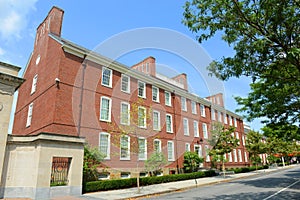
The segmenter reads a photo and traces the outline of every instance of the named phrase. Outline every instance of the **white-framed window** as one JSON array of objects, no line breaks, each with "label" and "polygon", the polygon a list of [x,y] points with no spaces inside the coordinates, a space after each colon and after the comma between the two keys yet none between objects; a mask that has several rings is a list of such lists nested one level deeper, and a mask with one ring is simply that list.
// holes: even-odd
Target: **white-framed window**
[{"label": "white-framed window", "polygon": [[152,86],[152,100],[155,102],[159,102],[159,88],[158,88],[154,86]]},{"label": "white-framed window", "polygon": [[232,121],[233,117],[230,116],[228,117],[229,121],[229,125],[232,126],[233,125]]},{"label": "white-framed window", "polygon": [[195,144],[194,147],[194,152],[196,152],[197,153],[199,157],[203,157],[202,149],[201,145]]},{"label": "white-framed window", "polygon": [[208,131],[207,124],[206,123],[202,123],[203,137],[206,139],[208,139]]},{"label": "white-framed window", "polygon": [[31,93],[32,95],[36,90],[37,82],[38,78],[38,74],[36,74],[33,78],[32,82]]},{"label": "white-framed window", "polygon": [[99,173],[98,176],[98,180],[106,180],[110,179],[110,173],[108,172],[101,172],[103,173]]},{"label": "white-framed window", "polygon": [[234,126],[237,127],[237,120],[238,119],[234,118]]},{"label": "white-framed window", "polygon": [[205,106],[201,104],[200,107],[200,113],[202,117],[206,117]]},{"label": "white-framed window", "polygon": [[138,96],[142,98],[146,98],[146,84],[144,82],[140,81],[138,81]]},{"label": "white-framed window", "polygon": [[138,109],[138,126],[141,128],[146,128],[146,108],[139,106]]},{"label": "white-framed window", "polygon": [[236,139],[238,140],[238,144],[239,146],[240,142],[239,134],[240,133],[236,132]]},{"label": "white-framed window", "polygon": [[155,110],[153,112],[153,130],[161,131],[159,130],[161,130],[160,119],[160,112]]},{"label": "white-framed window", "polygon": [[173,126],[172,119],[172,115],[168,114],[166,114],[166,132],[173,133]]},{"label": "white-framed window", "polygon": [[189,123],[187,118],[183,118],[183,125],[184,131],[184,135],[188,136],[189,134]]},{"label": "white-framed window", "polygon": [[239,161],[237,159],[237,154],[236,149],[233,149],[234,162],[235,162]]},{"label": "white-framed window", "polygon": [[104,154],[104,159],[110,159],[110,134],[105,132],[100,132],[99,137],[99,151],[100,151],[103,156]]},{"label": "white-framed window", "polygon": [[130,104],[126,102],[121,102],[120,117],[120,123],[123,125],[129,125],[130,123]]},{"label": "white-framed window", "polygon": [[195,121],[195,119],[193,123],[194,131],[194,137],[199,137],[199,130],[198,121]]},{"label": "white-framed window", "polygon": [[111,105],[112,100],[110,98],[103,96],[101,97],[100,110],[100,120],[103,121],[110,122],[111,120]]},{"label": "white-framed window", "polygon": [[191,101],[192,114],[197,114],[197,106],[195,105],[197,105],[195,101]]},{"label": "white-framed window", "polygon": [[242,153],[240,149],[238,149],[238,152],[239,162],[243,162],[242,155]]},{"label": "white-framed window", "polygon": [[227,124],[228,123],[227,118],[226,112],[225,114],[224,112],[223,117],[224,124]]},{"label": "white-framed window", "polygon": [[185,152],[190,152],[190,143],[185,143]]},{"label": "white-framed window", "polygon": [[138,137],[138,143],[139,147],[138,145],[139,150],[138,155],[139,160],[146,160],[147,158],[147,140],[144,138],[140,137],[139,139]]},{"label": "white-framed window", "polygon": [[181,97],[181,107],[183,111],[187,111],[187,102],[185,97]]},{"label": "white-framed window", "polygon": [[222,122],[222,114],[219,110],[218,112],[218,121],[221,122]]},{"label": "white-framed window", "polygon": [[130,178],[131,177],[131,173],[129,172],[121,172],[121,178],[123,179]]},{"label": "white-framed window", "polygon": [[126,75],[122,74],[121,77],[121,91],[128,93],[130,93],[130,77]]},{"label": "white-framed window", "polygon": [[228,162],[232,162],[232,152],[231,152],[229,153],[228,154]]},{"label": "white-framed window", "polygon": [[242,143],[244,147],[245,145],[245,136],[243,134],[242,139]]},{"label": "white-framed window", "polygon": [[168,157],[168,161],[174,161],[175,160],[174,151],[174,142],[172,141],[168,141],[167,143]]},{"label": "white-framed window", "polygon": [[33,102],[29,104],[28,109],[27,119],[26,123],[26,127],[29,127],[31,124],[32,119],[33,107]]},{"label": "white-framed window", "polygon": [[167,91],[165,91],[165,105],[170,106],[172,106],[171,99],[171,93]]},{"label": "white-framed window", "polygon": [[212,107],[211,110],[211,118],[212,120],[216,120],[215,115],[215,111]]},{"label": "white-framed window", "polygon": [[120,160],[130,160],[130,137],[126,135],[122,136],[120,138]]},{"label": "white-framed window", "polygon": [[207,145],[205,145],[206,157],[206,162],[210,162],[209,150],[209,146]]},{"label": "white-framed window", "polygon": [[103,86],[112,87],[112,70],[105,67],[103,67],[102,70],[102,84]]},{"label": "white-framed window", "polygon": [[248,153],[244,152],[245,160],[245,162],[248,162],[248,159],[247,154]]},{"label": "white-framed window", "polygon": [[161,148],[161,140],[157,139],[154,139],[153,143],[154,149],[155,152],[160,153],[162,149]]}]

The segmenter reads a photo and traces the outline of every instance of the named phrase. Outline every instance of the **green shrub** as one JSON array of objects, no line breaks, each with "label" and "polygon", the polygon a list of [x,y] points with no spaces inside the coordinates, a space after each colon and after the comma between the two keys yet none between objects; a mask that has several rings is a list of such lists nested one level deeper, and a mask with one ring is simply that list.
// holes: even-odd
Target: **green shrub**
[{"label": "green shrub", "polygon": [[[127,188],[135,187],[137,186],[136,179],[137,178],[130,178],[128,179],[124,179],[104,180],[88,182],[83,185],[83,192],[87,192],[102,191]],[[210,171],[198,172],[189,173],[185,174],[175,174],[171,175],[161,176],[146,177],[140,178],[140,186],[152,185],[155,184],[171,182],[184,180],[200,178],[205,177],[216,176],[215,171],[211,170]]]}]

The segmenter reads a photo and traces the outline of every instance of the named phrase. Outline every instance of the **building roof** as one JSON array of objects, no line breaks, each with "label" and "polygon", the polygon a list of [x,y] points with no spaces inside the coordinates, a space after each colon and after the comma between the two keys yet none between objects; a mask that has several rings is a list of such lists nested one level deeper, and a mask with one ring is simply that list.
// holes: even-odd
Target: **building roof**
[{"label": "building roof", "polygon": [[137,79],[144,80],[146,83],[151,84],[163,89],[197,102],[209,107],[212,107],[218,111],[225,112],[229,115],[242,120],[241,116],[222,107],[214,104],[207,100],[189,92],[177,86],[155,77],[147,75],[143,73],[136,70],[132,70],[130,67],[111,59],[99,54],[99,53],[90,50],[58,36],[54,34],[49,33],[49,36],[56,41],[61,44],[64,51],[71,54],[94,62],[116,70],[122,73],[125,73]]}]

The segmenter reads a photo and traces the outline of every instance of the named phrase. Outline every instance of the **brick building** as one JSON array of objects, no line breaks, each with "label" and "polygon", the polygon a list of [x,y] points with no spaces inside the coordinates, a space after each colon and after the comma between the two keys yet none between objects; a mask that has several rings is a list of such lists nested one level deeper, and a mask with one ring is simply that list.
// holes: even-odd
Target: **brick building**
[{"label": "brick building", "polygon": [[[239,147],[230,154],[226,155],[229,161],[227,166],[241,166],[248,165],[247,153],[245,151],[245,141],[242,117],[225,109],[222,94],[214,95],[206,98],[202,98],[188,92],[186,73],[170,78],[156,73],[156,67],[155,58],[149,57],[131,67],[121,64],[62,38],[61,33],[64,11],[54,6],[37,29],[35,44],[24,73],[24,77],[27,81],[20,87],[13,129],[13,135],[36,135],[42,133],[46,133],[84,137],[91,146],[99,147],[100,151],[105,155],[104,170],[111,172],[116,176],[135,176],[138,171],[135,171],[138,164],[140,171],[144,171],[144,161],[150,156],[153,151],[160,151],[166,156],[168,163],[164,169],[163,173],[173,173],[182,167],[183,155],[185,151],[196,151],[205,158],[204,167],[210,167],[210,158],[206,155],[208,146],[207,142],[212,122],[219,121],[227,126],[231,125],[236,127],[235,136],[241,141]],[[129,117],[134,117],[138,119],[134,133],[127,135],[122,134],[120,130],[113,125],[134,127]],[[130,113],[138,102],[136,113]],[[138,147],[138,154],[131,151]]]}]

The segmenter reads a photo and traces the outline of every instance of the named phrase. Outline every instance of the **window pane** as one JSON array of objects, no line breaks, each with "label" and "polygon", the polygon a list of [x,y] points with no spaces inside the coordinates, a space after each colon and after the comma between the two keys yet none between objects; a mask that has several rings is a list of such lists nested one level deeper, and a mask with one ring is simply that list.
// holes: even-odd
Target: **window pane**
[{"label": "window pane", "polygon": [[121,106],[121,124],[128,125],[129,123],[129,105],[125,103],[122,103]]},{"label": "window pane", "polygon": [[167,145],[168,151],[168,160],[170,161],[174,160],[174,149],[173,142],[169,142],[167,143],[168,147]]},{"label": "window pane", "polygon": [[122,77],[121,90],[125,92],[129,92],[129,77],[124,75],[122,75]]},{"label": "window pane", "polygon": [[120,138],[121,142],[120,140],[121,155],[121,158],[129,158],[129,137],[125,136],[124,136]]},{"label": "window pane", "polygon": [[160,113],[156,111],[154,111],[153,114],[153,129],[156,130],[160,130]]},{"label": "window pane", "polygon": [[142,160],[146,159],[146,139],[140,138],[138,140],[139,149],[139,153],[138,156],[139,154],[139,159],[144,159]]},{"label": "window pane", "polygon": [[141,82],[138,82],[138,96],[141,97],[145,97],[145,83]]},{"label": "window pane", "polygon": [[110,117],[110,100],[105,98],[101,98],[101,108],[100,119],[103,120],[108,121],[110,120],[109,115]]},{"label": "window pane", "polygon": [[138,126],[144,128],[146,127],[146,112],[145,108],[138,108]]},{"label": "window pane", "polygon": [[109,156],[109,135],[107,134],[100,134],[100,140],[99,149],[101,153],[106,157],[104,158],[108,158]]},{"label": "window pane", "polygon": [[166,115],[166,131],[168,132],[172,132],[172,120],[171,115]]},{"label": "window pane", "polygon": [[111,70],[107,69],[108,68],[103,68],[102,77],[102,83],[103,85],[110,86],[110,81],[111,83],[110,79],[111,81]]}]

